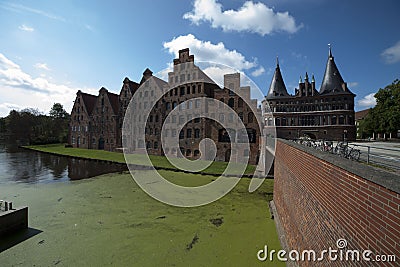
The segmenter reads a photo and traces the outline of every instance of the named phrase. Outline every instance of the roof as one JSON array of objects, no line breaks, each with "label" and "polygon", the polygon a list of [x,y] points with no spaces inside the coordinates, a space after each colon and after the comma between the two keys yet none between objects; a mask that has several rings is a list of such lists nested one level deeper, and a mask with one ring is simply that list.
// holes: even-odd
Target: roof
[{"label": "roof", "polygon": [[364,119],[368,114],[370,110],[371,109],[366,109],[364,110],[363,110],[355,112],[355,120],[358,121]]},{"label": "roof", "polygon": [[91,115],[91,114],[93,110],[97,100],[97,96],[81,92],[82,91],[78,91],[78,95],[79,93],[82,97],[84,104],[89,115]]},{"label": "roof", "polygon": [[124,84],[128,84],[129,89],[132,95],[135,93],[138,88],[139,88],[140,84],[136,83],[137,82],[132,81],[127,77],[126,76],[123,82]]},{"label": "roof", "polygon": [[142,84],[151,77],[152,77],[153,72],[148,68],[146,68],[146,69],[143,73],[143,75],[141,81],[140,80],[140,85]]},{"label": "roof", "polygon": [[287,91],[280,69],[279,63],[277,58],[277,63],[276,67],[275,72],[272,79],[268,93],[266,97],[267,99],[274,98],[288,97],[290,96]]},{"label": "roof", "polygon": [[107,94],[113,110],[114,112],[114,114],[118,114],[119,110],[119,95],[112,93],[107,91]]},{"label": "roof", "polygon": [[334,58],[332,55],[331,47],[329,50],[329,55],[323,79],[320,90],[320,94],[327,94],[341,92],[339,93],[347,92],[352,94],[350,91],[347,87],[347,85],[344,81],[335,63]]}]

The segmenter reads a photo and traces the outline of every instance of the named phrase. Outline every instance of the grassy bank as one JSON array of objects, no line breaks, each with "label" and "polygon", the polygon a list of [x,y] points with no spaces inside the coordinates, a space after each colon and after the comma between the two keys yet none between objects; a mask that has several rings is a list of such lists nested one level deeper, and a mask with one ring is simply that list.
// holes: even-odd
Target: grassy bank
[{"label": "grassy bank", "polygon": [[[24,146],[27,148],[32,149],[38,151],[51,153],[59,155],[78,157],[92,159],[104,160],[121,163],[125,163],[125,159],[123,153],[105,151],[103,150],[86,149],[78,148],[67,148],[60,144],[53,144],[49,145]],[[160,168],[172,169],[176,169],[175,166],[170,164],[166,157],[160,156],[150,155],[153,166]],[[226,169],[227,163],[225,162],[214,162],[202,172],[209,174],[221,174]],[[149,165],[145,160],[144,155],[130,154],[128,160],[129,163],[140,165]],[[247,165],[245,173],[250,175],[254,173],[255,169],[255,165]]]},{"label": "grassy bank", "polygon": [[[205,206],[194,208],[179,208],[166,205],[151,198],[138,187],[129,174],[111,174],[94,178],[66,183],[36,184],[8,184],[0,186],[0,195],[3,199],[13,201],[15,206],[29,205],[29,226],[42,232],[6,250],[0,254],[2,266],[123,266],[285,266],[279,262],[259,262],[256,257],[257,251],[268,245],[269,249],[280,249],[274,222],[270,218],[267,201],[272,196],[273,180],[266,180],[256,192],[248,194],[249,179],[242,179],[232,191],[221,199]],[[176,184],[194,186],[210,182],[214,177],[164,171],[160,171],[163,175]]]}]

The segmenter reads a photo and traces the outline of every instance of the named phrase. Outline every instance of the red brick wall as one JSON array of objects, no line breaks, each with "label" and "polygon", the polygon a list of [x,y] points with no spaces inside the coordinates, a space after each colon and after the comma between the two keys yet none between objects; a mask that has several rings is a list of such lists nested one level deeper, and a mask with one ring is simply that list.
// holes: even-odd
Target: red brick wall
[{"label": "red brick wall", "polygon": [[[400,194],[379,185],[307,152],[296,144],[292,144],[288,141],[278,140],[276,147],[275,167],[274,200],[281,225],[284,231],[289,248],[298,250],[313,249],[317,252],[330,247],[337,250],[336,241],[340,238],[345,238],[348,243],[347,249],[370,250],[377,254],[395,254],[397,262],[375,264],[379,266],[399,266],[400,262]],[[375,266],[372,262],[353,262],[337,261],[320,263],[310,262],[299,262],[299,266]],[[361,166],[364,170],[370,166]],[[354,161],[352,164],[361,164]]]}]

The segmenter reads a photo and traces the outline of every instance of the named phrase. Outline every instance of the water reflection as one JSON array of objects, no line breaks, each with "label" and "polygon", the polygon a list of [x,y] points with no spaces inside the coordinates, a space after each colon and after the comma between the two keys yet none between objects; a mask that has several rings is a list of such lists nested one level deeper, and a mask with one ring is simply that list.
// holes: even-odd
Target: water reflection
[{"label": "water reflection", "polygon": [[63,157],[27,150],[19,148],[17,145],[9,144],[0,144],[0,183],[15,182],[30,183],[47,182],[62,181],[77,180],[96,176],[107,173],[118,172],[127,170],[126,166],[86,160]]}]

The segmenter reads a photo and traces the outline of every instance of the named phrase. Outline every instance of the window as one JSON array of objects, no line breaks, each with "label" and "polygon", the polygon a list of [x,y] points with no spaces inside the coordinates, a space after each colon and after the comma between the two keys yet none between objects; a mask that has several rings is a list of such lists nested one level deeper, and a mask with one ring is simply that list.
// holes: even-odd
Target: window
[{"label": "window", "polygon": [[222,124],[224,122],[224,118],[225,118],[224,114],[220,113],[222,114],[219,114],[219,120]]},{"label": "window", "polygon": [[336,125],[337,124],[337,120],[336,116],[333,116],[332,118],[331,125]]},{"label": "window", "polygon": [[184,132],[182,129],[179,134],[179,139],[184,139]]},{"label": "window", "polygon": [[191,156],[191,151],[192,150],[188,149],[186,151],[186,156]]},{"label": "window", "polygon": [[173,109],[176,108],[177,104],[177,102],[175,100],[172,105]]},{"label": "window", "polygon": [[192,101],[188,101],[187,106],[188,109],[192,109],[192,103],[193,105]]},{"label": "window", "polygon": [[238,100],[238,106],[239,108],[243,107],[243,100],[244,99],[240,98]]},{"label": "window", "polygon": [[180,96],[181,96],[185,95],[185,87],[180,87]]},{"label": "window", "polygon": [[166,104],[166,110],[167,110],[171,109],[171,104],[172,103],[168,102]]},{"label": "window", "polygon": [[344,117],[342,114],[339,118],[339,124],[342,125],[344,124]]},{"label": "window", "polygon": [[233,113],[229,113],[228,118],[228,122],[232,123],[234,118],[234,114]]},{"label": "window", "polygon": [[184,115],[180,115],[179,118],[179,124],[183,124],[184,122]]},{"label": "window", "polygon": [[243,121],[243,112],[240,112],[238,115],[241,121]]},{"label": "window", "polygon": [[251,113],[248,113],[248,123],[253,123],[254,117],[254,116],[253,112],[249,112]]},{"label": "window", "polygon": [[145,91],[144,96],[147,97],[148,97],[148,91]]},{"label": "window", "polygon": [[198,150],[194,150],[194,157],[198,157],[200,153],[200,151]]},{"label": "window", "polygon": [[176,119],[177,119],[175,114],[174,116],[173,114],[172,119],[172,123],[176,123]]},{"label": "window", "polygon": [[172,129],[171,133],[172,137],[176,137],[176,129]]},{"label": "window", "polygon": [[200,129],[195,129],[194,134],[194,138],[200,138]]},{"label": "window", "polygon": [[200,85],[198,85],[198,93],[201,93],[202,89],[202,86]]},{"label": "window", "polygon": [[200,99],[196,99],[195,102],[195,108],[199,108],[200,106]]},{"label": "window", "polygon": [[228,101],[228,106],[232,108],[234,108],[234,98],[230,98]]},{"label": "window", "polygon": [[159,116],[157,114],[155,117],[155,122],[158,122],[159,120]]},{"label": "window", "polygon": [[155,149],[158,149],[158,143],[156,140],[153,145],[154,150]]},{"label": "window", "polygon": [[187,131],[186,136],[187,138],[191,138],[192,136],[192,129],[187,129],[186,133]]}]

